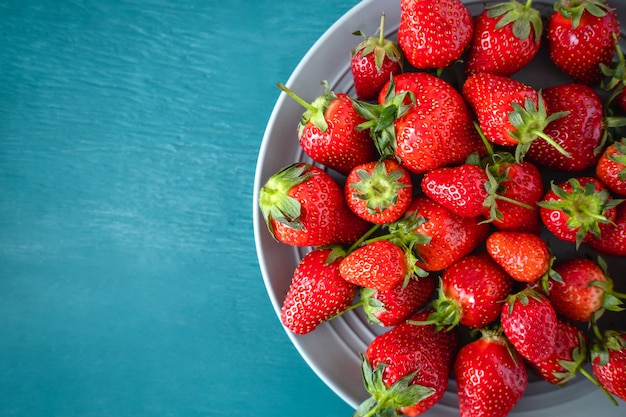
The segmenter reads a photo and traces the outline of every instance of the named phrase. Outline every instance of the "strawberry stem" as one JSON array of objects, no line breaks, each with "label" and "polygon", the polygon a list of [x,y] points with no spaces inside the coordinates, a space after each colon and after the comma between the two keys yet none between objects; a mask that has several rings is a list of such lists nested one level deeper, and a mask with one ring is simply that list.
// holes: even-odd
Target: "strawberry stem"
[{"label": "strawberry stem", "polygon": [[280,90],[284,92],[295,101],[306,109],[312,112],[316,112],[317,108],[303,99],[298,96],[291,90],[282,83],[278,81],[277,85]]}]

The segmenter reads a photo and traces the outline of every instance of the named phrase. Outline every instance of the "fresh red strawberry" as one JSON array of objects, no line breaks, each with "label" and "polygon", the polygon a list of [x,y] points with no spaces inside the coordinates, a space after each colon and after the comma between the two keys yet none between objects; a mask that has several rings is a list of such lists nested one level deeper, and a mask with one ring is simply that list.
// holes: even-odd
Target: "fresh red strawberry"
[{"label": "fresh red strawberry", "polygon": [[521,3],[515,0],[509,0],[486,7],[484,11],[474,19],[474,35],[469,49],[465,71],[467,75],[483,72],[506,76],[512,75],[527,65],[535,56],[540,48],[543,30],[543,23],[540,13],[532,7],[532,1]]},{"label": "fresh red strawberry", "polygon": [[502,304],[513,288],[513,281],[498,264],[493,261],[488,254],[482,252],[475,255],[467,255],[446,269],[441,276],[441,283],[438,296],[433,303],[434,312],[429,316],[427,323],[434,324],[439,328],[453,328],[459,324],[476,329],[480,329],[497,320],[501,313]]},{"label": "fresh red strawberry", "polygon": [[289,288],[282,306],[280,318],[283,324],[295,334],[305,334],[314,330],[319,324],[344,311],[352,302],[358,289],[356,285],[346,282],[339,273],[340,258],[330,263],[326,263],[331,251],[327,249],[315,249],[304,256],[296,268]]},{"label": "fresh red strawberry", "polygon": [[595,165],[598,160],[605,137],[603,103],[597,93],[590,87],[582,84],[569,83],[549,87],[542,90],[542,96],[549,112],[568,112],[564,116],[553,121],[542,131],[551,138],[570,155],[566,156],[549,143],[541,140],[533,141],[526,155],[528,159],[544,167],[565,171],[582,171]]},{"label": "fresh red strawberry", "polygon": [[615,256],[626,256],[626,203],[621,203],[616,208],[616,217],[611,225],[603,229],[600,237],[593,237],[586,242],[591,247],[604,254]]},{"label": "fresh red strawberry", "polygon": [[366,244],[349,253],[341,262],[339,270],[343,279],[359,286],[383,291],[391,289],[402,283],[407,276],[407,261],[403,249],[388,240],[378,240]]},{"label": "fresh red strawberry", "polygon": [[486,241],[486,249],[492,258],[497,263],[516,281],[528,283],[535,283],[543,277],[552,273],[551,266],[553,262],[554,258],[547,243],[539,236],[533,233],[527,232],[505,231],[495,231],[489,235]]},{"label": "fresh red strawberry", "polygon": [[357,304],[361,304],[369,322],[388,327],[395,326],[403,322],[427,305],[430,300],[436,284],[434,277],[430,276],[414,279],[410,279],[406,284],[403,282],[390,289],[385,291],[381,291],[368,288],[362,288],[360,292],[360,300]]},{"label": "fresh red strawberry", "polygon": [[549,18],[546,29],[548,49],[551,60],[562,70],[571,77],[574,82],[593,85],[598,84],[602,78],[600,64],[609,65],[615,52],[613,36],[620,37],[620,24],[615,10],[607,4],[605,0],[559,0],[555,5],[555,11]]},{"label": "fresh red strawberry", "polygon": [[595,169],[596,176],[610,191],[621,196],[626,196],[626,139],[625,138],[608,146],[599,159]]},{"label": "fresh red strawberry", "polygon": [[611,394],[625,401],[626,401],[626,333],[622,333],[614,331],[610,331],[605,334],[601,340],[597,343],[592,350],[592,371],[600,384],[605,389]]},{"label": "fresh red strawberry", "polygon": [[308,103],[282,84],[277,84],[280,89],[305,108],[297,128],[297,132],[301,148],[314,161],[346,176],[354,166],[379,159],[376,147],[367,131],[358,129],[357,126],[366,121],[353,107],[351,98],[346,94],[332,92],[328,83],[324,81],[325,91],[312,102]]},{"label": "fresh red strawberry", "polygon": [[[414,245],[414,250],[418,256],[417,266],[427,271],[438,271],[443,270],[474,250],[478,245],[482,243],[488,234],[489,226],[481,222],[481,218],[463,218],[455,214],[423,194],[415,197],[404,217],[410,219],[412,215],[420,215],[427,220],[412,230],[414,233],[428,238],[428,243]],[[403,223],[399,223],[394,227],[404,228]]]},{"label": "fresh red strawberry", "polygon": [[622,311],[620,298],[625,295],[614,292],[612,279],[606,274],[606,266],[600,257],[597,262],[587,258],[577,257],[556,262],[552,268],[561,276],[561,282],[552,282],[548,294],[554,308],[559,316],[578,322],[587,322],[598,319],[606,310],[613,311]]},{"label": "fresh red strawberry", "polygon": [[412,201],[412,192],[413,188],[411,176],[408,170],[391,157],[380,161],[371,162],[356,166],[347,177],[344,187],[344,194],[349,208],[359,217],[372,223],[379,224],[391,223],[399,219],[404,213]]},{"label": "fresh red strawberry", "polygon": [[304,163],[296,163],[287,166],[271,176],[259,192],[259,204],[265,221],[272,235],[280,242],[295,246],[320,246],[338,244],[350,244],[359,239],[370,227],[369,223],[359,218],[349,210],[345,202],[342,189],[329,174],[316,166]]},{"label": "fresh red strawberry", "polygon": [[609,192],[601,182],[593,177],[582,176],[571,178],[558,184],[552,183],[551,188],[539,203],[542,222],[551,233],[560,239],[570,242],[575,242],[577,246],[591,238],[601,236],[603,230],[609,228],[616,217],[616,206],[622,201],[612,198]]},{"label": "fresh red strawberry", "polygon": [[488,196],[487,190],[485,186],[489,180],[487,174],[483,168],[473,164],[468,163],[453,167],[446,167],[436,168],[428,172],[422,177],[421,184],[421,188],[424,194],[445,207],[453,213],[462,217],[476,217],[481,215],[484,210],[484,203]]},{"label": "fresh red strawberry", "polygon": [[[432,325],[415,325],[405,322],[374,338],[366,350],[362,368],[365,387],[372,396],[361,404],[356,411],[355,416],[394,416],[398,415],[415,416],[424,413],[440,400],[447,388],[449,375],[458,342],[456,332],[437,332]],[[427,310],[413,316],[411,320],[422,321],[429,315]]]},{"label": "fresh red strawberry", "polygon": [[504,336],[484,331],[482,337],[462,347],[456,357],[453,367],[456,378],[460,417],[505,417],[519,401],[523,395],[528,385],[528,374],[522,357],[512,348],[508,344]]},{"label": "fresh red strawberry", "polygon": [[546,107],[540,93],[530,86],[509,77],[486,73],[478,73],[468,77],[462,87],[462,93],[476,115],[481,131],[488,140],[497,145],[515,147],[515,156],[517,160],[521,161],[533,141],[540,139],[549,143],[553,146],[560,148],[552,139],[543,132],[549,123],[565,115],[559,112],[551,113]]},{"label": "fresh red strawberry", "polygon": [[384,12],[381,17],[378,37],[371,36],[367,36],[361,31],[354,32],[354,35],[362,36],[365,39],[359,43],[351,52],[351,58],[350,62],[354,83],[357,98],[361,100],[372,100],[376,99],[384,84],[389,80],[390,76],[400,73],[402,69],[403,56],[399,48],[395,42],[385,37],[384,27],[385,17]]},{"label": "fresh red strawberry", "polygon": [[557,317],[555,311],[547,297],[531,288],[527,287],[520,292],[510,295],[502,306],[500,321],[504,334],[519,353],[526,359],[532,362],[542,361],[548,358],[554,351],[557,333]]},{"label": "fresh red strawberry", "polygon": [[548,357],[539,361],[530,362],[531,367],[541,379],[552,384],[557,384],[562,385],[568,382],[577,376],[578,372],[587,374],[583,367],[587,362],[587,337],[583,331],[577,327],[563,320],[557,320],[557,330],[554,349]]},{"label": "fresh red strawberry", "polygon": [[417,69],[442,69],[448,67],[460,58],[469,44],[473,34],[472,16],[461,0],[400,0],[400,22],[397,37],[399,46],[409,63]]},{"label": "fresh red strawberry", "polygon": [[458,91],[447,81],[425,72],[406,72],[391,78],[381,91],[378,106],[356,101],[355,108],[370,121],[360,126],[368,127],[376,139],[380,153],[395,155],[407,169],[416,174],[422,174],[434,168],[461,163],[472,153],[484,154],[485,148],[474,127],[469,108]]}]

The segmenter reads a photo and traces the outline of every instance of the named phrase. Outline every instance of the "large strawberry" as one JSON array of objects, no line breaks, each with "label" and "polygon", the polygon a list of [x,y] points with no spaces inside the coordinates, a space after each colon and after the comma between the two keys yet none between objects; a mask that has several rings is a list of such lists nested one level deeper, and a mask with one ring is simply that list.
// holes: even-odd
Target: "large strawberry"
[{"label": "large strawberry", "polygon": [[383,160],[371,162],[356,166],[349,174],[344,185],[345,198],[349,208],[358,216],[372,223],[379,224],[391,223],[399,219],[404,213],[412,201],[412,193],[413,187],[410,172],[394,159],[388,158]]},{"label": "large strawberry", "polygon": [[400,22],[397,35],[398,43],[408,62],[417,69],[442,69],[449,66],[460,58],[469,44],[473,34],[472,17],[466,6],[459,0],[400,0]]},{"label": "large strawberry", "polygon": [[330,263],[326,263],[331,251],[327,249],[314,249],[302,258],[294,272],[291,283],[282,306],[280,318],[282,322],[288,329],[297,334],[305,334],[311,332],[320,324],[347,309],[352,302],[358,289],[356,285],[346,282],[339,273],[340,258]]},{"label": "large strawberry", "polygon": [[507,342],[505,337],[496,333],[484,331],[482,337],[462,347],[456,357],[453,367],[456,378],[460,417],[505,417],[519,401],[523,395],[528,385],[528,375],[523,359]]},{"label": "large strawberry", "polygon": [[505,335],[518,352],[526,359],[532,362],[545,360],[554,352],[557,334],[557,317],[555,311],[547,297],[531,288],[527,287],[521,291],[507,297],[506,301],[502,306],[500,321]]},{"label": "large strawberry", "polygon": [[539,202],[541,219],[548,230],[557,237],[568,242],[576,243],[577,247],[582,243],[593,237],[600,237],[603,230],[609,228],[616,217],[616,206],[623,200],[613,199],[604,185],[594,177],[583,176],[571,178],[558,184],[552,183],[551,188],[545,195],[543,200]]},{"label": "large strawberry", "polygon": [[604,254],[615,256],[626,256],[626,203],[621,203],[616,208],[616,216],[612,224],[605,228],[599,237],[593,237],[586,242],[591,247]]},{"label": "large strawberry", "polygon": [[356,128],[366,120],[353,108],[351,97],[344,93],[333,93],[328,83],[324,81],[325,91],[310,104],[279,82],[278,87],[305,108],[297,127],[297,132],[301,148],[314,161],[346,176],[354,166],[378,159],[377,150],[367,131]]},{"label": "large strawberry", "polygon": [[605,0],[559,0],[555,5],[555,11],[549,18],[546,29],[548,49],[550,57],[555,64],[571,77],[574,82],[593,85],[598,84],[602,78],[600,64],[609,65],[615,52],[614,45],[614,36],[620,37],[620,24],[615,9],[609,6]]},{"label": "large strawberry", "polygon": [[549,143],[539,140],[532,143],[526,155],[528,159],[542,166],[563,171],[581,171],[595,165],[599,158],[606,134],[602,100],[592,88],[583,84],[565,83],[542,89],[542,96],[549,111],[567,113],[562,117],[554,120],[544,129],[544,133],[553,139],[570,156],[565,156]]},{"label": "large strawberry", "polygon": [[595,171],[597,178],[601,180],[604,185],[612,192],[621,196],[626,196],[626,137],[608,146],[602,154],[596,166]]},{"label": "large strawberry", "polygon": [[361,100],[372,100],[376,99],[384,84],[389,80],[390,76],[400,73],[402,69],[403,56],[399,48],[395,42],[385,37],[384,27],[385,17],[384,12],[381,17],[378,37],[372,36],[366,36],[361,30],[353,33],[364,38],[351,52],[350,66],[354,81],[354,85],[357,98]]},{"label": "large strawberry", "polygon": [[[448,384],[448,379],[457,345],[457,336],[455,332],[437,332],[433,325],[415,325],[405,322],[374,338],[367,348],[363,362],[362,371],[365,387],[372,396],[358,407],[354,416],[393,416],[400,415],[415,416],[423,413],[439,401],[445,392]],[[411,320],[420,321],[427,317],[428,309],[413,316]]]},{"label": "large strawberry", "polygon": [[317,246],[354,243],[371,227],[369,223],[359,218],[349,210],[345,202],[342,189],[327,172],[313,165],[302,163],[296,163],[287,166],[271,176],[259,192],[259,205],[269,230],[278,241],[295,246]]},{"label": "large strawberry", "polygon": [[521,3],[516,0],[509,0],[486,7],[484,11],[474,19],[474,34],[470,46],[465,69],[466,76],[481,72],[486,72],[506,76],[512,75],[527,65],[535,56],[540,48],[543,30],[543,23],[540,13],[532,7],[532,0]]},{"label": "large strawberry", "polygon": [[378,240],[366,244],[358,248],[351,252],[341,261],[339,269],[341,276],[347,281],[359,286],[384,291],[395,287],[406,279],[408,274],[407,261],[403,249],[388,240]]},{"label": "large strawberry", "polygon": [[604,388],[610,393],[626,401],[626,333],[622,333],[614,331],[607,331],[600,340],[596,342],[592,352],[592,371],[600,384]]}]

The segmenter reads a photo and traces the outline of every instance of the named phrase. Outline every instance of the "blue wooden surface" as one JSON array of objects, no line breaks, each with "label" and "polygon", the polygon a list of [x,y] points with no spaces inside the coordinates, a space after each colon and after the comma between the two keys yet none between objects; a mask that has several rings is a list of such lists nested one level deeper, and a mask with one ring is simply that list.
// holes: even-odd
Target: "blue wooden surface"
[{"label": "blue wooden surface", "polygon": [[0,415],[5,417],[198,416],[348,416],[353,411],[316,377],[293,348],[275,315],[265,292],[254,249],[251,212],[254,169],[264,128],[278,94],[275,82],[285,81],[300,59],[324,30],[358,1],[340,0],[250,2],[246,0],[0,0]]}]

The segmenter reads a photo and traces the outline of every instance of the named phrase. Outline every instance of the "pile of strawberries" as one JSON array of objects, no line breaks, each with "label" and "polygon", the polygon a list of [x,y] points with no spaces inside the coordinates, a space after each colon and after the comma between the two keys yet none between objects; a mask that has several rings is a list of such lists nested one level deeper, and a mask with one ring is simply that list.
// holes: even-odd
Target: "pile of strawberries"
[{"label": "pile of strawberries", "polygon": [[[362,355],[363,384],[371,395],[356,411],[355,416],[421,415],[441,399],[451,374],[457,381],[460,416],[506,416],[523,395],[531,373],[552,384],[564,384],[580,374],[594,382],[617,405],[616,397],[626,400],[626,328],[609,328],[601,318],[606,311],[621,315],[626,295],[615,290],[604,259],[626,256],[626,143],[619,131],[626,123],[626,63],[618,42],[620,29],[616,11],[603,0],[557,0],[552,15],[542,17],[529,1],[508,0],[488,7],[474,18],[460,0],[401,0],[397,41],[384,39],[384,13],[378,36],[363,36],[350,55],[356,98],[327,88],[310,104],[279,83],[279,87],[305,108],[296,130],[302,149],[316,164],[296,162],[273,174],[259,192],[259,204],[270,233],[283,244],[310,248],[296,269],[282,308],[281,321],[293,333],[304,334],[347,311],[360,307],[372,324],[386,327]],[[572,80],[540,91],[511,77],[534,59],[543,44],[555,68]],[[574,256],[559,259],[550,248],[554,244],[571,245]],[[581,248],[593,248],[594,257],[583,256]]]}]

